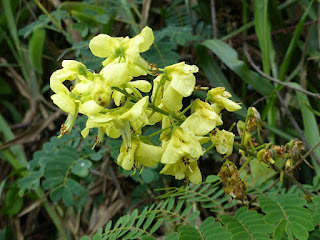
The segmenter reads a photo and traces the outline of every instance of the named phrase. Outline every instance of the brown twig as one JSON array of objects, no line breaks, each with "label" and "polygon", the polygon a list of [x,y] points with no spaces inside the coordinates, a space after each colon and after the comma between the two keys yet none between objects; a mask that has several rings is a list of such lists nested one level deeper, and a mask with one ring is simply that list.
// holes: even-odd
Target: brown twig
[{"label": "brown twig", "polygon": [[302,162],[303,161],[310,155],[311,155],[314,150],[320,145],[320,142],[319,142],[313,147],[303,156],[289,169],[287,170],[288,174],[290,172],[299,166]]},{"label": "brown twig", "polygon": [[[275,92],[279,100],[281,105],[283,106],[286,113],[292,124],[298,133],[303,142],[305,143],[307,148],[310,150],[311,148],[307,140],[298,124],[295,120],[288,108],[284,100],[281,96],[277,90],[275,90]],[[251,65],[259,74],[268,79],[272,78],[268,75],[262,72],[259,68],[254,62],[251,58],[247,48],[246,44],[244,44],[244,52],[248,60],[248,61]],[[318,158],[314,152],[311,152],[312,156],[315,160],[318,165],[320,166],[320,162]],[[291,87],[290,85],[291,89],[294,89]]]},{"label": "brown twig", "polygon": [[213,36],[214,38],[218,38],[218,33],[217,24],[216,15],[215,4],[215,0],[210,0],[211,12],[211,18],[213,30]]},{"label": "brown twig", "polygon": [[294,90],[297,91],[299,91],[305,94],[313,97],[317,99],[320,99],[320,94],[318,93],[313,93],[303,89],[292,86],[289,84],[285,82],[283,82],[278,79],[272,77],[264,73],[253,61],[248,51],[247,45],[248,44],[244,43],[244,52],[250,64],[259,74],[265,78],[274,82],[278,84]]},{"label": "brown twig", "polygon": [[[233,43],[239,44],[246,41],[256,41],[257,39],[257,38],[256,34],[251,34],[251,35],[243,37],[240,37],[233,39],[232,40]],[[285,34],[286,33],[289,31],[295,30],[297,26],[298,25],[293,25],[295,26],[292,26],[281,29],[271,32],[271,34],[272,36],[281,33]],[[319,20],[314,20],[303,23],[303,26],[307,26],[312,24],[317,23],[319,24],[320,22]]]}]

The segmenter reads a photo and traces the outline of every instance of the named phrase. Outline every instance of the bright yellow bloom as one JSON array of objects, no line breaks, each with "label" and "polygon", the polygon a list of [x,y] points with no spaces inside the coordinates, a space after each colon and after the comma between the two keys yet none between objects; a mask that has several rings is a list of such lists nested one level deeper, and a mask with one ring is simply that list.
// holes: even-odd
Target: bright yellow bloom
[{"label": "bright yellow bloom", "polygon": [[140,129],[135,122],[138,121],[147,124],[148,122],[148,117],[145,112],[145,110],[148,104],[148,95],[134,104],[127,104],[131,106],[120,107],[115,110],[111,110],[105,113],[99,113],[90,115],[85,128],[81,133],[83,137],[87,136],[91,128],[102,127],[107,135],[113,138],[119,137],[119,131],[124,140],[127,147],[131,147],[131,134],[130,123],[133,128],[137,133]]},{"label": "bright yellow bloom", "polygon": [[194,65],[188,65],[183,62],[179,63],[165,67],[165,77],[167,77],[167,81],[164,87],[163,97],[162,101],[166,108],[171,111],[179,111],[182,107],[182,98],[190,96],[194,90],[195,84],[196,83],[195,76],[192,74],[198,72],[198,67]]},{"label": "bright yellow bloom", "polygon": [[216,105],[221,109],[225,108],[230,112],[236,111],[242,108],[241,107],[239,104],[238,104],[229,99],[229,98],[233,96],[228,92],[224,90],[226,89],[223,87],[218,87],[208,91],[207,97],[207,101],[208,101],[214,105]]},{"label": "bright yellow bloom", "polygon": [[152,29],[148,27],[145,27],[140,34],[132,38],[126,37],[113,38],[105,34],[99,34],[90,41],[89,46],[92,53],[96,56],[107,59],[103,61],[104,68],[101,73],[108,83],[112,86],[119,86],[128,81],[133,77],[136,77],[141,75],[145,75],[150,71],[150,66],[140,55],[140,53],[147,51],[154,41],[154,37]]},{"label": "bright yellow bloom", "polygon": [[177,162],[183,158],[188,159],[197,160],[203,153],[201,145],[192,131],[188,129],[184,129],[180,127],[175,127],[172,131],[170,140],[164,144],[165,150],[160,161],[165,164],[173,164]]},{"label": "bright yellow bloom", "polygon": [[216,148],[217,152],[221,153],[219,154],[224,154],[227,156],[231,155],[233,148],[234,139],[235,135],[232,133],[224,130],[214,129],[210,134],[211,141],[212,143]]},{"label": "bright yellow bloom", "polygon": [[188,178],[192,183],[196,184],[200,184],[202,181],[202,176],[196,160],[190,160],[186,158],[181,158],[179,161],[173,164],[166,164],[164,168],[160,171],[160,174],[170,175],[175,176],[176,179],[180,180],[186,178]]},{"label": "bright yellow bloom", "polygon": [[205,135],[207,134],[217,126],[223,124],[223,123],[218,113],[216,113],[210,104],[204,102],[199,99],[196,99],[193,106],[194,112],[194,113],[189,116],[181,125],[182,128],[188,128],[192,130],[196,135]]},{"label": "bright yellow bloom", "polygon": [[158,146],[155,146],[144,143],[139,140],[135,138],[131,138],[131,147],[126,147],[126,144],[123,142],[120,149],[120,153],[117,160],[117,164],[121,166],[126,170],[131,170],[134,168],[138,168],[140,164],[141,164],[148,167],[154,167],[160,160],[161,156],[163,152],[163,148]]}]

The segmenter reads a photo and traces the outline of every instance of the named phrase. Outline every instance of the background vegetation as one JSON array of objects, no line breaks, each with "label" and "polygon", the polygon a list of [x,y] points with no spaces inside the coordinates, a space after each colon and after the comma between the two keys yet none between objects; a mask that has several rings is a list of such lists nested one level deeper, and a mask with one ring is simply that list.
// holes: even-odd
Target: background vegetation
[{"label": "background vegetation", "polygon": [[[0,87],[0,131],[1,135],[0,158],[0,239],[79,239],[85,235],[84,239],[148,238],[185,239],[308,239],[320,239],[320,205],[320,148],[316,148],[320,141],[319,134],[320,97],[319,93],[320,61],[320,6],[317,0],[244,0],[240,1],[220,0],[153,1],[149,0],[86,0],[82,1],[38,0],[2,0],[0,20]],[[100,147],[92,151],[93,137],[84,139],[79,136],[85,120],[80,117],[70,135],[57,140],[57,132],[67,116],[52,104],[49,80],[51,73],[60,67],[63,59],[75,59],[84,63],[89,68],[98,71],[101,67],[88,48],[89,39],[101,32],[114,36],[135,36],[147,24],[155,32],[155,43],[144,56],[149,62],[161,67],[181,61],[199,66],[200,71],[196,76],[198,85],[212,87],[223,86],[233,95],[233,99],[242,103],[243,109],[235,114],[226,113],[224,126],[226,130],[236,121],[246,119],[246,109],[253,105],[261,114],[261,120],[264,124],[262,138],[264,142],[282,145],[297,137],[304,142],[307,154],[303,155],[299,153],[293,171],[281,170],[271,178],[264,171],[262,181],[248,184],[248,198],[241,201],[224,194],[220,179],[216,176],[223,163],[222,157],[212,149],[201,159],[200,166],[205,182],[200,185],[187,187],[183,181],[177,181],[171,177],[157,175],[158,169],[144,170],[141,175],[122,170],[115,163],[122,140],[106,139]],[[239,151],[240,143],[230,158],[239,168],[243,163]],[[200,91],[191,97],[204,97]]]}]

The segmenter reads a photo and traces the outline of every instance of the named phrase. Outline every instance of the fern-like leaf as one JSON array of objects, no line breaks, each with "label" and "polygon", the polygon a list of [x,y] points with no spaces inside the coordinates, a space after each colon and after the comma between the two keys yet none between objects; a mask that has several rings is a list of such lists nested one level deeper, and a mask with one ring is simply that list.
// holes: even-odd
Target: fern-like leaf
[{"label": "fern-like leaf", "polygon": [[222,226],[219,222],[215,222],[214,218],[213,217],[209,217],[204,221],[203,221],[199,228],[199,229],[206,240],[227,240],[231,239],[232,234],[229,232],[228,232],[227,228]]},{"label": "fern-like leaf", "polygon": [[219,220],[220,219],[224,225],[226,225],[232,235],[231,240],[246,240],[250,239],[261,240],[265,240],[270,239],[270,234],[273,230],[273,225],[266,224],[263,219],[263,215],[259,214],[255,211],[248,210],[245,206],[236,211],[235,216],[223,215],[219,216]]},{"label": "fern-like leaf", "polygon": [[186,199],[187,202],[199,202],[203,208],[209,208],[213,212],[224,212],[224,210],[233,207],[238,201],[230,201],[230,196],[225,194],[223,190],[218,186],[221,182],[220,178],[214,175],[211,175],[207,177],[206,181],[200,184],[190,184],[186,189],[185,187],[166,189],[164,190],[170,191],[160,196],[160,198],[177,197],[181,199]]},{"label": "fern-like leaf", "polygon": [[[149,207],[144,208],[144,209],[139,216],[137,208],[130,214],[125,215],[119,218],[116,222],[112,228],[112,221],[110,220],[105,227],[103,234],[101,228],[92,239],[124,239],[155,239],[154,234],[157,231],[164,221],[167,223],[171,222],[175,222],[175,224],[184,224],[184,226],[190,226],[191,232],[196,232],[200,237],[200,233],[196,228],[192,227],[190,221],[199,215],[199,211],[191,212],[193,204],[188,205],[184,208],[182,208],[184,201],[173,198],[167,198],[159,203],[155,206],[154,204]],[[80,240],[90,240],[90,237],[85,236]]]},{"label": "fern-like leaf", "polygon": [[294,239],[294,237],[300,240],[307,240],[309,236],[308,232],[314,230],[313,220],[312,216],[309,210],[304,207],[307,203],[304,199],[295,195],[283,195],[275,199],[265,196],[260,197],[258,201],[262,209],[262,211],[266,213],[264,220],[268,223],[276,225],[273,235],[274,239],[278,239],[281,240],[285,232],[287,235],[288,239]]}]

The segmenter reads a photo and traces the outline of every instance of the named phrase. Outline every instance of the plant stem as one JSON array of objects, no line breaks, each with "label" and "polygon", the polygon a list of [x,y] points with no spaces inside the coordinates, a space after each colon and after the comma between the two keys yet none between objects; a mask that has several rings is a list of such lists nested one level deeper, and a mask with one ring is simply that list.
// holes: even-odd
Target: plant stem
[{"label": "plant stem", "polygon": [[[173,113],[168,112],[157,107],[151,103],[148,103],[148,107],[157,112],[168,116],[172,116],[173,118],[177,120],[181,123],[183,122],[183,120],[182,118]],[[118,91],[122,93],[126,96],[132,99],[133,101],[138,102],[140,99],[137,97],[131,94],[130,94],[124,90],[121,89],[117,87],[112,87],[112,89]]]}]

